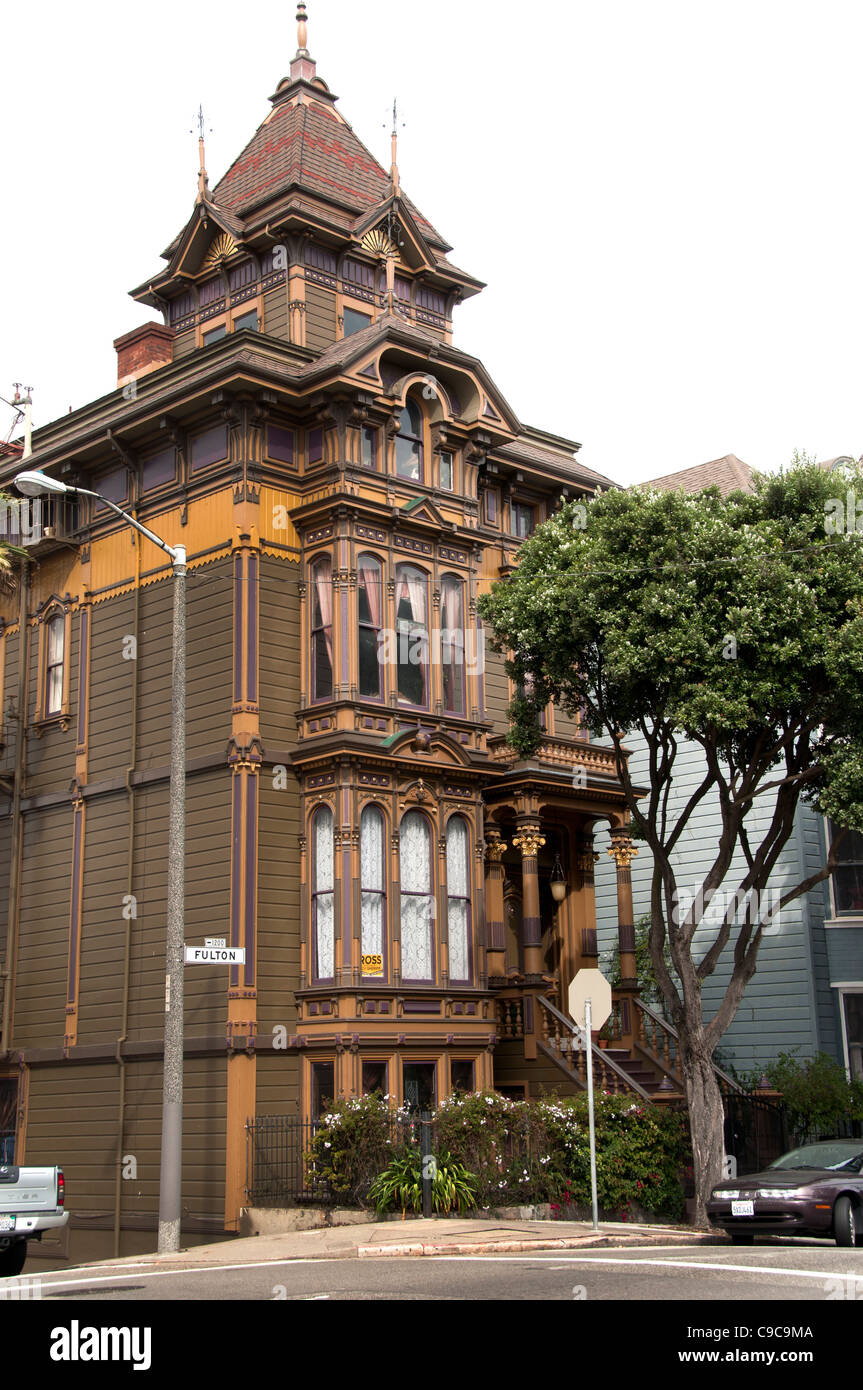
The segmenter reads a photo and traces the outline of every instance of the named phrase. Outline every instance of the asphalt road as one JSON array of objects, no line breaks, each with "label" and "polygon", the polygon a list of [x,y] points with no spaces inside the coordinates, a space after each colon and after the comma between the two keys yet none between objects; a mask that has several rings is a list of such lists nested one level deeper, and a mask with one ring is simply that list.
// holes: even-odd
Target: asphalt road
[{"label": "asphalt road", "polygon": [[294,1260],[174,1270],[154,1269],[146,1265],[66,1271],[37,1275],[39,1300],[60,1303],[178,1301],[438,1301],[529,1300],[582,1302],[617,1300],[845,1302],[863,1301],[863,1250],[841,1250],[830,1244],[786,1243],[748,1249],[707,1246],[561,1252],[535,1252],[528,1255],[503,1255]]}]

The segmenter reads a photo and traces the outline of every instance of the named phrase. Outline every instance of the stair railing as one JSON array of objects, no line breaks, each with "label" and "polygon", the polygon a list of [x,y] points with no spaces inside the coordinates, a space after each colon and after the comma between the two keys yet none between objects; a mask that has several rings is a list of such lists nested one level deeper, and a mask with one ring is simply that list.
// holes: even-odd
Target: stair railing
[{"label": "stair railing", "polygon": [[[537,996],[541,1026],[541,1034],[538,1040],[546,1054],[550,1056],[583,1088],[587,1087],[586,1057],[583,1034],[574,1021],[559,1010],[545,997]],[[608,1053],[595,1045],[591,1039],[590,1043],[595,1087],[614,1095],[633,1094],[649,1102],[650,1096]]]},{"label": "stair railing", "polygon": [[[683,1088],[683,1075],[680,1063],[679,1032],[664,1017],[640,999],[635,997],[635,1032],[636,1042],[655,1064]],[[722,1087],[728,1091],[741,1092],[741,1087],[726,1073],[714,1063],[713,1070]]]}]

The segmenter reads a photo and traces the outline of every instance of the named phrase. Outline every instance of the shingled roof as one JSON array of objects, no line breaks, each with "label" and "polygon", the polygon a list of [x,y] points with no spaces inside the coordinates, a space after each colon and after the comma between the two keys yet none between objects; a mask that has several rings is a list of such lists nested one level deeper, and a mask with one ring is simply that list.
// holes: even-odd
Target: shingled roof
[{"label": "shingled roof", "polygon": [[[212,191],[213,203],[240,217],[259,205],[273,200],[289,189],[305,190],[361,214],[384,202],[392,194],[390,176],[357,137],[350,125],[332,105],[332,97],[321,88],[302,103],[279,99],[247,145]],[[450,249],[440,234],[408,199],[404,199],[426,237],[444,251]]]},{"label": "shingled roof", "polygon": [[718,459],[638,484],[641,487],[672,491],[682,490],[690,495],[712,486],[718,486],[723,496],[738,490],[748,491],[751,486],[753,469],[735,455],[730,454]]}]

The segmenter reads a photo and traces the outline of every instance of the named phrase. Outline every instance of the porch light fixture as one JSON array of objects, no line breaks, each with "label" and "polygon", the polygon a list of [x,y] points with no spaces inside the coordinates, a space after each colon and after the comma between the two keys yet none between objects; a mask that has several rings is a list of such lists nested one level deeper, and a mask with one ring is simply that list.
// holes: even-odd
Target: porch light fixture
[{"label": "porch light fixture", "polygon": [[551,876],[550,885],[552,896],[556,903],[561,903],[564,899],[566,895],[567,887],[566,879],[561,864],[559,855],[556,854]]}]

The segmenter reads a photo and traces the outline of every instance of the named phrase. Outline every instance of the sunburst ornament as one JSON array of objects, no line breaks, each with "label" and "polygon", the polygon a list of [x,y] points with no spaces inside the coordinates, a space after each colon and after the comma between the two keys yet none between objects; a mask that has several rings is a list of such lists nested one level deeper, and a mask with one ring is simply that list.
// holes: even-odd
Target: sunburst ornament
[{"label": "sunburst ornament", "polygon": [[397,255],[397,249],[394,243],[384,231],[378,227],[366,233],[361,242],[362,248],[374,256],[386,257],[392,254]]},{"label": "sunburst ornament", "polygon": [[220,263],[237,253],[238,248],[232,237],[228,233],[223,233],[214,239],[202,263],[202,270],[210,270],[214,268]]}]

